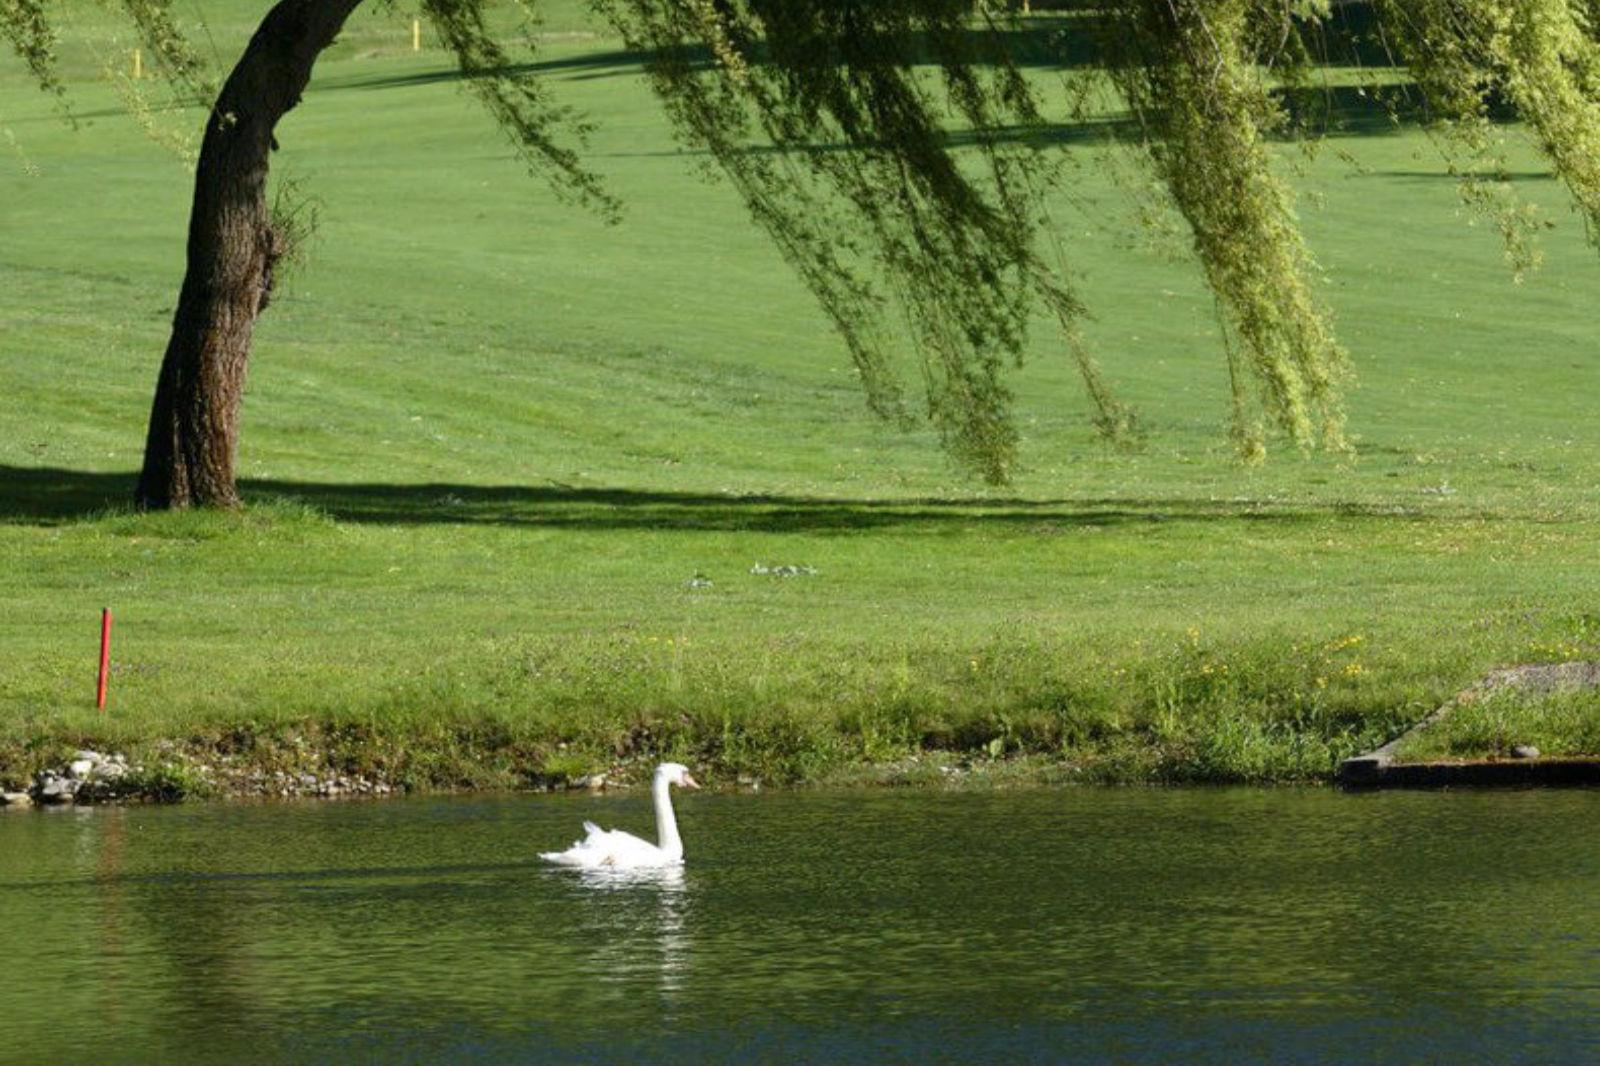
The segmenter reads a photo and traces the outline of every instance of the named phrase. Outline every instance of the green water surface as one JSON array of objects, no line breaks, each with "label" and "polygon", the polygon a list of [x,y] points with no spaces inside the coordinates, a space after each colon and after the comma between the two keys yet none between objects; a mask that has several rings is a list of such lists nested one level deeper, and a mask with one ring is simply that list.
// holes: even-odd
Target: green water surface
[{"label": "green water surface", "polygon": [[689,859],[680,877],[608,881],[541,865],[534,852],[570,842],[584,817],[648,833],[651,816],[644,793],[19,812],[0,815],[0,1061],[900,1061],[1595,1061],[1600,1042],[1600,792],[1346,795],[1327,791],[1075,789],[992,794],[844,792],[688,796],[679,802]]}]

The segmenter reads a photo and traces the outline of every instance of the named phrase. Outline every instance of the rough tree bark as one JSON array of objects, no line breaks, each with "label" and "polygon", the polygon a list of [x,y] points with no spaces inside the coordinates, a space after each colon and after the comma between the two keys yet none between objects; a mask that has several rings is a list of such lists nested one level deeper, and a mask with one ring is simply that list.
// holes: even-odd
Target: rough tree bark
[{"label": "rough tree bark", "polygon": [[269,11],[225,83],[209,115],[198,163],[187,248],[187,267],[157,385],[136,498],[138,506],[155,509],[238,505],[234,471],[241,400],[254,323],[270,298],[273,266],[286,249],[270,223],[265,190],[276,123],[299,102],[317,57],[335,38],[349,15],[363,0],[282,0]]}]

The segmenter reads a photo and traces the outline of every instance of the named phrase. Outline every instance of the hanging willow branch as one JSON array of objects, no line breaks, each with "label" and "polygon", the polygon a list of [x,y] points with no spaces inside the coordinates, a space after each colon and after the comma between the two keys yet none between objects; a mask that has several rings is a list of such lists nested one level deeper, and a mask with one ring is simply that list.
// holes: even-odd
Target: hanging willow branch
[{"label": "hanging willow branch", "polygon": [[[653,83],[684,139],[705,149],[808,284],[845,339],[874,410],[899,412],[903,393],[877,317],[891,307],[902,312],[918,354],[930,417],[952,455],[994,483],[1006,479],[1018,440],[1002,370],[1022,356],[1031,309],[1040,298],[1064,328],[1065,340],[1109,431],[1128,426],[1075,331],[1081,308],[1064,280],[1044,263],[1035,246],[1041,198],[1053,174],[1047,160],[1016,135],[1044,127],[1031,87],[998,44],[999,16],[984,5],[952,0],[872,4],[815,0],[606,0],[600,5],[632,47],[647,54]],[[955,118],[966,151],[958,154],[947,126]]]},{"label": "hanging willow branch", "polygon": [[1433,110],[1450,124],[1451,136],[1474,152],[1483,153],[1489,137],[1492,112],[1496,101],[1508,102],[1528,124],[1537,143],[1571,193],[1578,211],[1583,215],[1591,242],[1600,245],[1600,45],[1596,42],[1598,4],[1568,0],[1383,0],[1382,11],[1403,56]]},{"label": "hanging willow branch", "polygon": [[0,32],[11,44],[15,52],[24,62],[38,84],[47,91],[59,93],[62,88],[55,72],[55,32],[47,17],[43,0],[0,0]]},{"label": "hanging willow branch", "polygon": [[484,17],[484,0],[423,0],[422,10],[456,60],[469,90],[479,99],[533,171],[546,177],[554,191],[597,210],[606,218],[615,218],[621,207],[593,171],[584,166],[578,151],[560,142],[555,133],[563,129],[575,136],[580,148],[591,129],[569,109],[552,103],[540,79],[526,67],[517,67],[487,26]]},{"label": "hanging willow branch", "polygon": [[1234,435],[1243,455],[1254,461],[1265,455],[1265,427],[1253,411],[1263,409],[1297,443],[1343,448],[1342,417],[1336,386],[1345,372],[1346,356],[1335,340],[1328,316],[1313,290],[1314,265],[1298,230],[1290,190],[1273,171],[1266,136],[1282,125],[1282,111],[1271,95],[1254,50],[1260,36],[1251,18],[1264,14],[1245,0],[1127,0],[1107,27],[1108,72],[1140,123],[1153,166],[1192,230],[1195,249],[1218,301],[1225,336],[1231,327],[1259,384],[1260,407],[1253,405],[1229,347],[1234,399]]},{"label": "hanging willow branch", "polygon": [[173,84],[191,94],[194,100],[208,103],[218,90],[210,77],[206,64],[172,17],[170,0],[119,0],[139,35],[143,45],[151,54],[158,67]]}]

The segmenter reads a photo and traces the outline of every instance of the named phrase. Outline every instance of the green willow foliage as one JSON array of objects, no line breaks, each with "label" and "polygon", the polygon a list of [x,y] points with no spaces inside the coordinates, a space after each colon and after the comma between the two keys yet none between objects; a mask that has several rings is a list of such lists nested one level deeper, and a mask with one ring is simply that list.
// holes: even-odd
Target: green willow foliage
[{"label": "green willow foliage", "polygon": [[[1083,310],[1068,281],[1070,258],[1044,208],[1046,194],[1066,179],[1060,150],[1043,148],[1053,117],[1008,48],[1030,25],[1012,0],[588,0],[647,61],[649,76],[682,140],[705,151],[818,299],[854,359],[871,408],[889,419],[909,418],[890,322],[900,315],[917,353],[928,414],[954,458],[992,482],[1006,480],[1019,440],[1004,373],[1025,351],[1029,322],[1040,310],[1056,321],[1109,436],[1130,433],[1133,419],[1112,397],[1078,333]],[[1220,311],[1233,383],[1234,435],[1245,458],[1260,459],[1273,427],[1302,447],[1344,448],[1339,390],[1347,362],[1316,289],[1317,268],[1299,232],[1291,191],[1275,169],[1271,141],[1292,135],[1279,91],[1312,85],[1314,63],[1305,44],[1336,16],[1334,0],[1104,0],[1080,4],[1070,32],[1096,35],[1100,74],[1135,119],[1145,158],[1185,222]],[[1600,0],[1374,0],[1379,34],[1406,66],[1449,137],[1482,157],[1489,152],[1491,112],[1507,102],[1524,118],[1600,242]],[[518,66],[484,19],[485,0],[423,0],[422,7],[476,95],[530,163],[560,191],[611,215],[618,207],[581,159],[584,124],[558,105],[528,66]],[[177,83],[207,92],[205,73],[162,0],[118,0],[161,67]],[[46,88],[56,88],[53,33],[43,0],[0,0],[0,30]],[[536,16],[538,0],[517,0]]]}]

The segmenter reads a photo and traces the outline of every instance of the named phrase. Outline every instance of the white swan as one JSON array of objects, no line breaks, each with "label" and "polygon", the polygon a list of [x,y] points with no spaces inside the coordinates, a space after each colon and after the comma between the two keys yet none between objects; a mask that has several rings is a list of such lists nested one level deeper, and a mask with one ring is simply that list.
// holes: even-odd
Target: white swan
[{"label": "white swan", "polygon": [[696,790],[700,787],[683,764],[663,762],[654,772],[652,788],[660,844],[652,844],[632,834],[618,830],[603,830],[593,822],[585,821],[586,838],[578,841],[564,851],[540,853],[540,858],[557,864],[588,869],[637,869],[680,865],[684,852],[669,794],[671,784]]}]

